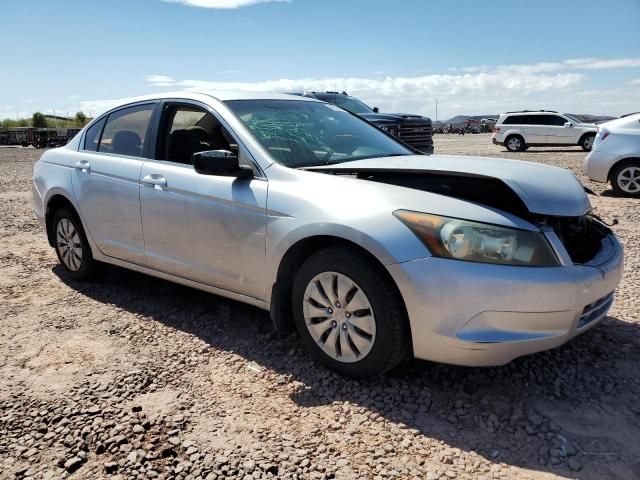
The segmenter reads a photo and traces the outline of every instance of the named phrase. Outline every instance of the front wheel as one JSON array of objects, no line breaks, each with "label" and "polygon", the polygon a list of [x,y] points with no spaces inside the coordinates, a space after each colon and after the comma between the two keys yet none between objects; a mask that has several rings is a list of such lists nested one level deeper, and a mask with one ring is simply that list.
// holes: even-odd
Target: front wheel
[{"label": "front wheel", "polygon": [[314,254],[306,260],[295,275],[292,297],[295,324],[305,348],[321,363],[340,374],[357,378],[365,378],[379,375],[391,369],[406,357],[409,347],[409,332],[405,309],[394,284],[374,262],[356,250],[350,248],[332,247]]},{"label": "front wheel", "polygon": [[525,143],[522,137],[514,135],[507,138],[505,144],[506,148],[511,152],[518,152],[523,151],[526,147]]},{"label": "front wheel", "polygon": [[636,197],[640,197],[640,161],[626,161],[616,166],[613,170],[610,177],[611,185],[615,193],[621,196]]},{"label": "front wheel", "polygon": [[591,151],[594,141],[595,137],[594,133],[590,135],[585,135],[582,139],[580,143],[581,148],[585,151]]},{"label": "front wheel", "polygon": [[79,280],[87,280],[95,277],[102,269],[102,265],[93,258],[90,246],[85,235],[80,219],[74,211],[66,207],[63,207],[55,212],[52,225],[55,241],[55,248],[57,256],[62,266],[72,278]]}]

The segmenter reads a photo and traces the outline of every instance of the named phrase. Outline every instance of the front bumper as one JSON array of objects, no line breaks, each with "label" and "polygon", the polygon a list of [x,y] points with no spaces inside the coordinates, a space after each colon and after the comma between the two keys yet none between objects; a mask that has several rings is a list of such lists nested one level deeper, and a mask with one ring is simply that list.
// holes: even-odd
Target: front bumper
[{"label": "front bumper", "polygon": [[623,268],[623,248],[613,234],[603,242],[603,249],[597,257],[599,265],[578,265],[540,268],[492,265],[458,261],[433,257],[387,266],[400,289],[408,311],[415,357],[438,362],[470,366],[502,365],[518,357],[556,347],[597,324],[606,314],[613,301],[613,292],[621,279]]}]

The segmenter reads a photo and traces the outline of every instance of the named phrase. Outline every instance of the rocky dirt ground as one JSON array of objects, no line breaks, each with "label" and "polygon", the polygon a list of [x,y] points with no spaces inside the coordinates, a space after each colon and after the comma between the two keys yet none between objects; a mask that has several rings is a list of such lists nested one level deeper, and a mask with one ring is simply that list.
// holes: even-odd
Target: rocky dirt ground
[{"label": "rocky dirt ground", "polygon": [[285,478],[325,479],[547,478],[640,478],[640,201],[612,197],[607,186],[589,183],[580,172],[584,153],[578,149],[536,149],[513,155],[491,144],[488,135],[437,136],[436,148],[439,153],[487,155],[543,162],[570,168],[598,194],[591,199],[600,217],[620,220],[615,228],[626,247],[626,274],[609,317],[599,326],[557,350],[519,359],[504,367],[473,369],[410,360],[383,378],[365,382],[341,378],[314,364],[300,347],[295,336],[277,338],[262,310],[117,268],[112,268],[100,282],[88,284],[74,282],[64,274],[31,210],[30,178],[33,164],[41,152],[33,149],[0,148],[0,478],[119,478],[232,479]]}]

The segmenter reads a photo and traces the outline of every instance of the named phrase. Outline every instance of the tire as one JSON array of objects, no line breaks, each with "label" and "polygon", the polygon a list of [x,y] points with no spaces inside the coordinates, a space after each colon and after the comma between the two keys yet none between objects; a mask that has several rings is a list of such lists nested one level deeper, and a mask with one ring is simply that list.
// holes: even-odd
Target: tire
[{"label": "tire", "polygon": [[509,151],[514,152],[518,152],[523,151],[526,147],[524,140],[521,136],[517,135],[512,135],[507,137],[505,141],[505,146]]},{"label": "tire", "polygon": [[618,196],[633,197],[640,197],[640,160],[629,160],[618,163],[612,170],[610,176],[610,182],[613,190]]},{"label": "tire", "polygon": [[79,218],[75,211],[67,207],[61,207],[54,213],[52,225],[56,254],[60,263],[68,275],[77,280],[89,280],[97,277],[103,271],[103,264],[95,260],[92,255],[91,249]]},{"label": "tire", "polygon": [[[368,378],[380,375],[389,370],[405,359],[410,349],[410,335],[405,308],[395,285],[378,265],[354,248],[342,247],[332,247],[313,254],[305,261],[295,274],[292,295],[292,304],[295,324],[304,346],[317,361],[339,374],[355,378]],[[317,283],[326,285],[329,292],[319,288]]]},{"label": "tire", "polygon": [[582,137],[580,141],[580,147],[585,151],[591,151],[595,137],[595,134],[587,134]]}]

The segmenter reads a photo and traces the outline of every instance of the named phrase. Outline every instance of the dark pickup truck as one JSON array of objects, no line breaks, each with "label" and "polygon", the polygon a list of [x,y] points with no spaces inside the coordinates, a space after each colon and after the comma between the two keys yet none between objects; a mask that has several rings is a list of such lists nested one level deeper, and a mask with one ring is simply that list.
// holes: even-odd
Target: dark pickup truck
[{"label": "dark pickup truck", "polygon": [[356,98],[350,96],[345,92],[328,92],[314,92],[294,93],[292,94],[314,98],[336,105],[373,123],[405,143],[419,151],[430,154],[434,152],[432,133],[432,123],[429,118],[414,114],[392,113],[380,113],[377,108],[372,108]]}]

